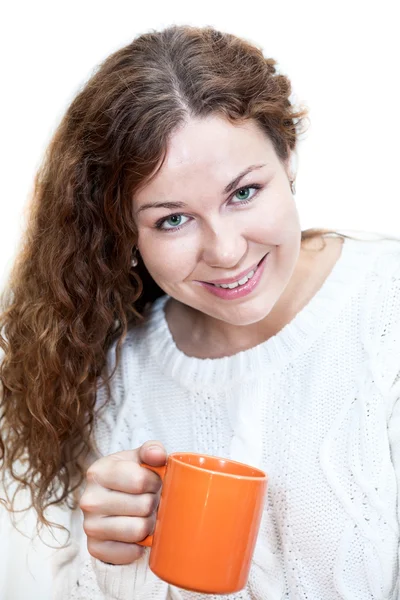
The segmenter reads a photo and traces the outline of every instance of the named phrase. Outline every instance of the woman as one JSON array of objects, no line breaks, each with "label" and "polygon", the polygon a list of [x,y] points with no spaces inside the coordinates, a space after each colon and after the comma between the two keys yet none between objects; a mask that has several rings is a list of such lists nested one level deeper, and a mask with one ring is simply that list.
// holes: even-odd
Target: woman
[{"label": "woman", "polygon": [[65,504],[70,512],[70,545],[57,553],[54,599],[152,599],[201,597],[167,585],[148,570],[148,555],[137,543],[153,530],[160,488],[159,477],[138,464],[162,465],[170,451],[182,450],[227,456],[262,468],[269,473],[269,491],[248,585],[236,598],[378,599],[399,597],[397,488],[400,454],[399,428],[400,248],[395,241],[359,241],[320,231],[301,232],[294,197],[296,142],[307,111],[290,105],[290,82],[260,50],[242,40],[209,28],[170,27],[162,32],[143,35],[108,58],[73,101],[55,135],[37,179],[30,225],[9,286],[10,292],[2,318],[3,382],[1,448],[5,474],[22,461],[16,480],[29,488],[41,523],[47,524],[45,509],[52,504]]}]

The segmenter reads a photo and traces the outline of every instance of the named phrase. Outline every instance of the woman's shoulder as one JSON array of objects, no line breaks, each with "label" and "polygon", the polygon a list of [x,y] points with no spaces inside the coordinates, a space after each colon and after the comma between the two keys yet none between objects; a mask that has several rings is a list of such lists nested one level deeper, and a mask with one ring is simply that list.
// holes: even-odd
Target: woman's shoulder
[{"label": "woman's shoulder", "polygon": [[[392,239],[382,239],[374,243],[376,250],[376,259],[373,264],[372,272],[378,280],[400,281],[400,240]],[[364,246],[369,243],[368,242],[364,242]]]},{"label": "woman's shoulder", "polygon": [[356,278],[358,272],[360,276],[358,281],[365,281],[367,295],[374,295],[377,289],[384,285],[396,283],[400,280],[400,239],[392,238],[377,234],[362,234],[358,232],[352,232],[345,235],[342,253],[338,260],[338,264],[342,270],[351,270]]},{"label": "woman's shoulder", "polygon": [[141,397],[142,392],[148,378],[148,371],[146,367],[148,359],[148,353],[146,349],[146,333],[148,326],[145,321],[140,324],[129,328],[124,336],[115,336],[107,351],[106,365],[97,381],[96,396],[95,441],[100,455],[116,451],[116,447],[123,425],[123,416],[128,411],[135,410],[137,399]]},{"label": "woman's shoulder", "polygon": [[399,374],[400,338],[400,241],[391,239],[383,239],[375,242],[360,242],[366,260],[371,260],[371,264],[365,284],[362,290],[363,301],[360,307],[360,314],[364,328],[364,346],[369,355],[375,357],[376,364],[380,366],[383,381],[393,382]]},{"label": "woman's shoulder", "polygon": [[399,259],[400,253],[400,238],[390,237],[380,234],[364,234],[357,232],[346,238],[346,245],[351,247],[352,251],[365,258],[371,260],[372,271],[378,274],[383,275],[388,272],[400,267]]},{"label": "woman's shoulder", "polygon": [[[364,266],[366,276],[364,280],[363,293],[366,305],[369,309],[369,313],[375,320],[376,326],[378,326],[385,314],[389,312],[392,319],[400,321],[400,240],[383,237],[379,239],[356,239],[346,240],[348,251],[349,260],[353,260],[354,255],[360,267]],[[396,314],[398,306],[399,314]]]},{"label": "woman's shoulder", "polygon": [[152,305],[147,307],[144,313],[142,320],[135,324],[131,325],[125,335],[116,335],[109,348],[107,354],[107,370],[110,372],[115,369],[115,377],[123,382],[125,388],[129,386],[129,379],[135,379],[137,383],[136,375],[138,371],[143,373],[143,365],[148,362],[149,354],[149,341],[156,331],[158,335],[165,325],[164,309],[164,305],[168,297],[163,296],[155,301]]},{"label": "woman's shoulder", "polygon": [[139,367],[143,361],[147,362],[151,344],[151,340],[155,335],[160,343],[163,338],[168,339],[168,334],[164,309],[166,303],[169,298],[167,295],[163,295],[147,306],[144,311],[142,320],[130,328],[123,343],[123,352],[128,359],[132,360],[135,358],[139,363]]}]

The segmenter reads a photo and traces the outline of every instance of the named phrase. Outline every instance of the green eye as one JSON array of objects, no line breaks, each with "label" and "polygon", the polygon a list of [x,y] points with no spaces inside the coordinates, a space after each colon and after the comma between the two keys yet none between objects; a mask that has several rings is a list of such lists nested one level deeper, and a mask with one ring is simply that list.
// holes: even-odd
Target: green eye
[{"label": "green eye", "polygon": [[236,191],[230,201],[234,204],[246,203],[253,199],[258,190],[261,189],[261,186],[257,184],[253,184],[253,185],[241,188]]},{"label": "green eye", "polygon": [[235,198],[236,196],[238,200],[246,200],[249,198],[250,194],[250,188],[242,188],[235,193]]},{"label": "green eye", "polygon": [[180,215],[172,215],[172,216],[168,218],[165,222],[166,223],[174,227],[174,226],[178,226],[180,225],[182,220],[182,216]]},{"label": "green eye", "polygon": [[178,229],[187,222],[189,218],[183,215],[177,214],[173,214],[175,215],[171,215],[165,219],[161,220],[157,225],[158,228],[166,230]]}]

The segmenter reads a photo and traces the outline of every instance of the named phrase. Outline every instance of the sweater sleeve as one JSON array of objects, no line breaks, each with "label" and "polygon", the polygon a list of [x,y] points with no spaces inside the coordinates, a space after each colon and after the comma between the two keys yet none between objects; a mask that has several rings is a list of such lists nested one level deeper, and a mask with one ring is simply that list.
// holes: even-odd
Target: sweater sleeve
[{"label": "sweater sleeve", "polygon": [[397,484],[397,524],[398,528],[397,532],[399,537],[397,577],[395,587],[394,598],[400,598],[400,491],[400,259],[399,266],[395,275],[392,280],[395,290],[394,294],[393,319],[392,326],[387,328],[385,332],[385,337],[387,337],[386,366],[386,371],[390,385],[388,410],[389,414],[388,425],[388,432],[392,464],[396,474]]},{"label": "sweater sleeve", "polygon": [[82,515],[78,509],[70,513],[69,531],[71,532],[71,539],[67,546],[57,551],[53,566],[53,592],[52,596],[54,600],[165,600],[169,597],[168,585],[155,576],[148,567],[148,549],[141,559],[129,565],[108,565],[92,557],[89,553],[86,546],[86,539],[82,526]]},{"label": "sweater sleeve", "polygon": [[[148,548],[141,559],[130,565],[108,565],[92,557],[87,550],[87,542],[83,527],[83,516],[81,510],[77,509],[63,512],[63,524],[70,533],[69,543],[57,551],[53,560],[53,600],[164,600],[169,597],[168,585],[153,574],[148,565]],[[98,456],[105,456],[119,450],[130,447],[130,440],[120,440],[120,424],[129,391],[126,386],[123,374],[126,348],[123,347],[121,361],[111,381],[111,398],[107,399],[104,386],[99,386],[96,395],[96,405],[99,410],[95,422],[95,439]],[[109,373],[115,367],[115,343],[109,351],[108,360]],[[95,455],[90,462],[97,460]],[[181,597],[173,595],[174,599]]]},{"label": "sweater sleeve", "polygon": [[375,384],[380,388],[386,400],[386,408],[391,462],[396,476],[397,484],[397,534],[399,541],[397,560],[397,574],[393,598],[400,598],[400,449],[400,255],[399,244],[394,244],[392,253],[379,264],[378,291],[374,307],[372,332],[376,333],[370,339],[375,349],[377,360],[377,368],[374,373]]},{"label": "sweater sleeve", "polygon": [[[393,465],[396,472],[397,480],[397,515],[398,525],[400,528],[400,501],[399,497],[400,491],[400,387],[397,393],[397,397],[392,414],[390,418],[388,430],[391,450],[391,456]],[[397,578],[393,598],[400,598],[400,544],[399,542],[398,553],[398,561]]]}]

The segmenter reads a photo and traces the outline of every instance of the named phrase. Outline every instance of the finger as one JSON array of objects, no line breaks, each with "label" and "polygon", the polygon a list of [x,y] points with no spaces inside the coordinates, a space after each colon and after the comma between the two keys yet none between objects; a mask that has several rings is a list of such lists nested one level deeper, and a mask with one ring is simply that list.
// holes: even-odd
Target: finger
[{"label": "finger", "polygon": [[103,516],[129,516],[146,517],[152,514],[157,508],[159,503],[160,493],[130,494],[103,488],[99,486],[94,486],[87,489],[81,499],[80,503],[80,507],[86,514],[97,514]]},{"label": "finger", "polygon": [[87,481],[107,489],[133,494],[152,493],[156,493],[159,489],[161,485],[161,480],[157,474],[141,466],[136,462],[124,460],[115,454],[95,462],[87,471]]},{"label": "finger", "polygon": [[130,544],[121,542],[103,541],[92,538],[88,538],[88,542],[87,545],[89,553],[94,557],[106,563],[117,565],[124,565],[133,563],[139,559],[144,553],[144,548],[136,544]]},{"label": "finger", "polygon": [[156,515],[154,514],[147,518],[135,517],[112,516],[108,517],[92,516],[84,520],[83,528],[88,538],[93,538],[104,541],[115,541],[129,543],[136,543],[141,541],[153,532],[156,520]]},{"label": "finger", "polygon": [[162,466],[166,464],[167,458],[167,454],[165,449],[161,442],[157,441],[147,441],[139,448],[138,453],[140,461],[145,463],[151,466]]}]

